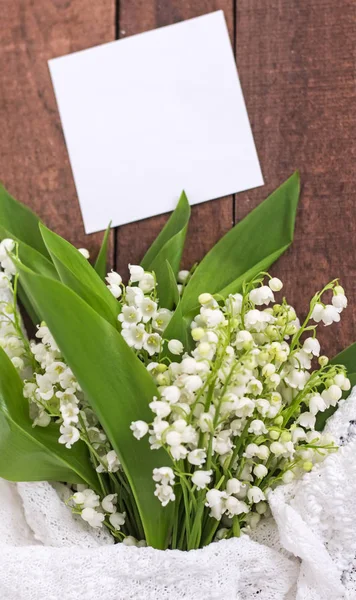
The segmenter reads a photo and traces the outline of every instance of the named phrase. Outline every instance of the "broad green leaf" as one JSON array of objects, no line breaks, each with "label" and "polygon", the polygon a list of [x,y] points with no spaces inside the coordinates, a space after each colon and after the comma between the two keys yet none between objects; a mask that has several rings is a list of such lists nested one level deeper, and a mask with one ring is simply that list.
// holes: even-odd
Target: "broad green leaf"
[{"label": "broad green leaf", "polygon": [[18,296],[23,308],[35,326],[41,323],[42,320],[40,316],[36,311],[36,307],[32,305],[30,300],[22,287],[20,283],[18,285]]},{"label": "broad green leaf", "polygon": [[[337,364],[344,365],[347,370],[347,376],[350,380],[352,386],[356,385],[356,343],[354,343],[337,355],[331,360],[331,364]],[[336,407],[331,407],[322,413],[319,412],[317,415],[316,424],[316,430],[321,432],[324,428],[327,420],[337,409],[337,404]],[[350,392],[344,392],[343,397],[346,398]]]},{"label": "broad green leaf", "polygon": [[269,266],[292,243],[294,232],[294,226],[299,195],[299,176],[297,171],[279,188],[231,230],[214,246],[197,267],[187,285],[182,298],[182,309],[184,315],[191,313],[197,306],[197,299],[200,293],[207,292],[215,294],[231,289],[238,289],[241,282],[255,272],[254,267],[262,265]]},{"label": "broad green leaf", "polygon": [[[190,334],[190,328],[191,318],[183,316],[182,312],[181,301],[176,308],[172,317],[165,330],[164,329],[163,337],[168,340],[173,339],[180,340],[183,344],[186,351],[189,351],[193,349],[193,341]],[[171,359],[177,360],[177,357],[172,357],[167,350],[164,356],[170,356]]]},{"label": "broad green leaf", "polygon": [[348,372],[352,373],[356,373],[356,343],[354,343],[348,347],[333,358],[330,362],[333,364],[337,364],[344,365]]},{"label": "broad green leaf", "polygon": [[107,273],[107,262],[108,246],[109,236],[111,228],[111,222],[110,222],[105,232],[99,253],[96,260],[94,268],[102,280],[105,280]]},{"label": "broad green leaf", "polygon": [[[176,208],[173,212],[166,224],[149,249],[146,253],[141,263],[142,267],[147,270],[150,270],[153,262],[166,245],[169,242],[178,235],[181,235],[182,242],[178,247],[181,254],[183,246],[190,215],[190,208],[188,200],[184,191],[183,190]],[[176,258],[172,251],[173,262],[177,262]],[[172,266],[172,263],[167,256],[167,259]]]},{"label": "broad green leaf", "polygon": [[[190,335],[190,320],[183,317],[181,308],[179,292],[175,276],[167,260],[167,268],[169,283],[167,283],[172,291],[173,302],[176,307],[172,317],[165,330],[163,336],[166,340],[176,339],[182,342],[186,351],[192,350],[192,339]],[[168,356],[171,360],[178,361],[179,357],[172,355],[169,351],[166,344],[162,353],[162,357]]]},{"label": "broad green leaf", "polygon": [[171,291],[172,300],[172,304],[175,306],[179,305],[180,300],[180,296],[177,282],[176,277],[168,260],[166,262],[167,279],[168,277],[167,284]]},{"label": "broad green leaf", "polygon": [[28,207],[14,199],[7,191],[4,186],[0,183],[0,225],[9,232],[9,237],[20,240],[46,257],[49,258],[48,252],[40,234],[38,225],[40,221],[36,215]]},{"label": "broad green leaf", "polygon": [[232,282],[225,288],[219,292],[219,296],[226,298],[230,295],[241,291],[244,281],[250,281],[260,273],[267,270],[285,251],[290,245],[286,245],[274,253],[267,256],[261,261],[255,264],[254,266]]},{"label": "broad green leaf", "polygon": [[41,224],[40,229],[45,243],[62,282],[72,289],[92,307],[97,312],[114,326],[116,326],[117,318],[120,308],[120,304],[112,295],[103,281],[90,264],[74,246]]},{"label": "broad green leaf", "polygon": [[164,265],[162,265],[160,276],[160,281],[159,302],[160,306],[171,309],[175,306],[177,306],[180,300],[179,292],[177,284],[176,277],[168,260],[166,260]]},{"label": "broad green leaf", "polygon": [[160,300],[160,305],[163,307],[171,308],[172,299],[166,287],[167,280],[166,261],[168,261],[175,276],[177,276],[179,269],[185,241],[190,214],[190,207],[186,196],[183,191],[179,201],[175,210],[162,230],[144,257],[141,263],[142,267],[147,271],[154,271],[156,275],[158,286],[158,293]]},{"label": "broad green leaf", "polygon": [[163,450],[152,451],[146,438],[138,441],[133,437],[130,427],[131,422],[138,420],[152,421],[153,416],[149,408],[149,403],[158,392],[153,380],[143,365],[127,345],[119,332],[115,329],[76,294],[62,283],[31,273],[28,269],[20,267],[20,278],[26,290],[30,288],[49,328],[66,360],[79,382],[88,400],[96,414],[120,460],[129,482],[140,513],[148,544],[156,548],[166,548],[172,520],[173,506],[163,507],[154,495],[153,468],[170,465],[170,459]]},{"label": "broad green leaf", "polygon": [[70,450],[58,443],[59,429],[57,425],[53,423],[46,428],[34,427],[29,415],[28,401],[23,397],[23,384],[16,370],[4,351],[0,347],[0,476],[11,481],[61,481],[69,483],[86,483],[92,488],[98,490],[99,484],[95,470],[90,461],[86,446],[80,440]]}]

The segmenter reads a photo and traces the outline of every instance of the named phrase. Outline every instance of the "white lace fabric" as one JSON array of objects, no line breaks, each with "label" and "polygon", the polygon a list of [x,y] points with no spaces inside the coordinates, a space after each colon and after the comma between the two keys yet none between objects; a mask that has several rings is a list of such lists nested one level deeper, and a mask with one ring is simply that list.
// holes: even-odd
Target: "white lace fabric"
[{"label": "white lace fabric", "polygon": [[354,600],[356,595],[356,520],[353,515],[356,502],[356,392],[355,387],[348,400],[341,402],[338,410],[328,423],[327,428],[340,442],[341,447],[301,480],[276,489],[269,497],[273,518],[264,520],[252,535],[215,543],[201,550],[186,552],[127,547],[121,544],[114,545],[110,537],[104,530],[99,533],[90,528],[80,519],[73,517],[63,502],[65,486],[42,483],[10,483],[0,479],[0,600],[99,600],[221,600]]}]

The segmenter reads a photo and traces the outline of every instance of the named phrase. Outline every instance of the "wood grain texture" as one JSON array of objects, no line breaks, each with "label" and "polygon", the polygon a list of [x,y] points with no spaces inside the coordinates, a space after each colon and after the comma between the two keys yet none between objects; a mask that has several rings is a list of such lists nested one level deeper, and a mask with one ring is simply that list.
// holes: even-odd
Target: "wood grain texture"
[{"label": "wood grain texture", "polygon": [[[120,0],[118,20],[120,37],[124,37],[198,16],[216,10],[223,9],[228,26],[232,43],[234,36],[234,11],[233,0],[197,0],[193,2],[186,0]],[[233,200],[231,196],[221,200],[213,201],[192,207],[192,215],[183,262],[186,266],[190,266],[204,256],[211,247],[231,226],[233,222]],[[118,229],[116,244],[117,267],[121,273],[125,273],[129,262],[134,263],[139,261],[166,221],[168,217],[164,215],[124,226]]]},{"label": "wood grain texture", "polygon": [[[49,226],[78,246],[86,246],[94,252],[98,249],[101,233],[85,237],[75,189],[47,65],[50,58],[193,17],[218,9],[224,9],[231,38],[236,50],[237,64],[266,183],[265,187],[237,195],[233,213],[231,197],[194,206],[184,263],[188,266],[200,259],[232,224],[233,216],[237,222],[297,168],[301,171],[303,190],[294,245],[272,270],[284,279],[288,298],[301,313],[305,313],[307,299],[328,280],[339,275],[347,291],[351,306],[345,314],[341,325],[322,331],[322,340],[327,338],[326,351],[332,354],[356,339],[356,240],[355,178],[353,174],[356,156],[356,110],[355,51],[356,5],[354,0],[318,0],[311,2],[268,0],[145,0],[101,0],[95,3],[83,0],[0,0],[1,21],[0,84],[0,177],[14,195],[37,211]],[[119,269],[124,272],[128,262],[138,262],[167,219],[161,216],[122,227],[111,235],[116,241],[115,257]]]},{"label": "wood grain texture", "polygon": [[101,0],[93,3],[86,0],[0,0],[1,29],[0,44],[0,125],[1,137],[0,160],[0,177],[11,193],[38,213],[47,225],[79,247],[87,247],[94,254],[98,249],[103,234],[85,236],[82,220],[47,64],[48,59],[115,39],[115,0]]},{"label": "wood grain texture", "polygon": [[350,306],[343,314],[341,324],[323,329],[320,336],[326,354],[333,355],[356,340],[356,189],[355,173],[356,153],[356,90],[355,67],[356,5],[354,0],[319,0],[311,2],[269,0],[261,2],[237,0],[236,45],[237,64],[266,184],[264,188],[236,195],[236,220],[244,216],[298,167],[301,174],[303,190],[297,223],[295,241],[292,247],[274,267],[273,272],[284,280],[287,298],[303,316],[306,312],[308,299],[329,280],[339,277],[347,292]]}]

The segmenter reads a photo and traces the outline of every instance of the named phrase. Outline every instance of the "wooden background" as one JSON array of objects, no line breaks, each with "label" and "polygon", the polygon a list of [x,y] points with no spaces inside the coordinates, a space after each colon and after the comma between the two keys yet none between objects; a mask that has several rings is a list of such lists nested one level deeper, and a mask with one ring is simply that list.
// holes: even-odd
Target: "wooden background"
[{"label": "wooden background", "polygon": [[[189,266],[204,255],[215,241],[244,216],[297,168],[301,171],[303,189],[294,245],[273,268],[273,272],[284,280],[288,299],[303,314],[310,296],[326,282],[338,276],[345,287],[351,305],[343,316],[342,324],[323,331],[320,337],[326,340],[324,350],[332,355],[356,339],[356,186],[354,174],[356,159],[356,95],[355,62],[356,0],[287,0],[96,0],[0,0],[0,177],[13,195],[33,208],[49,226],[78,246],[88,247],[94,256],[98,248],[102,234],[85,236],[77,198],[47,66],[48,59],[220,9],[224,10],[265,180],[265,187],[194,207],[184,263]],[[123,273],[128,262],[137,263],[168,217],[162,216],[118,228],[111,233],[111,263]]]}]

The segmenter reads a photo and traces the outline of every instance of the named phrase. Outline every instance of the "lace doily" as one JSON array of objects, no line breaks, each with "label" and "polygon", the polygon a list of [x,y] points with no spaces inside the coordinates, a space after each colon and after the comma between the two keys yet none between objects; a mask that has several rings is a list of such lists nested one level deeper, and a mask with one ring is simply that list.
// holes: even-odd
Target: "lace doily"
[{"label": "lace doily", "polygon": [[56,489],[47,483],[28,483],[14,484],[0,480],[0,599],[5,600],[78,600],[82,598],[89,600],[142,600],[204,600],[213,599],[236,600],[354,600],[356,596],[356,522],[353,509],[356,501],[356,387],[348,400],[341,402],[338,410],[328,423],[327,428],[340,442],[341,447],[300,481],[280,487],[268,496],[274,519],[264,520],[253,535],[212,544],[202,550],[187,552],[154,550],[150,548],[135,548],[114,544],[104,530],[98,534],[81,520],[74,519],[62,500],[67,489],[57,484]]}]

